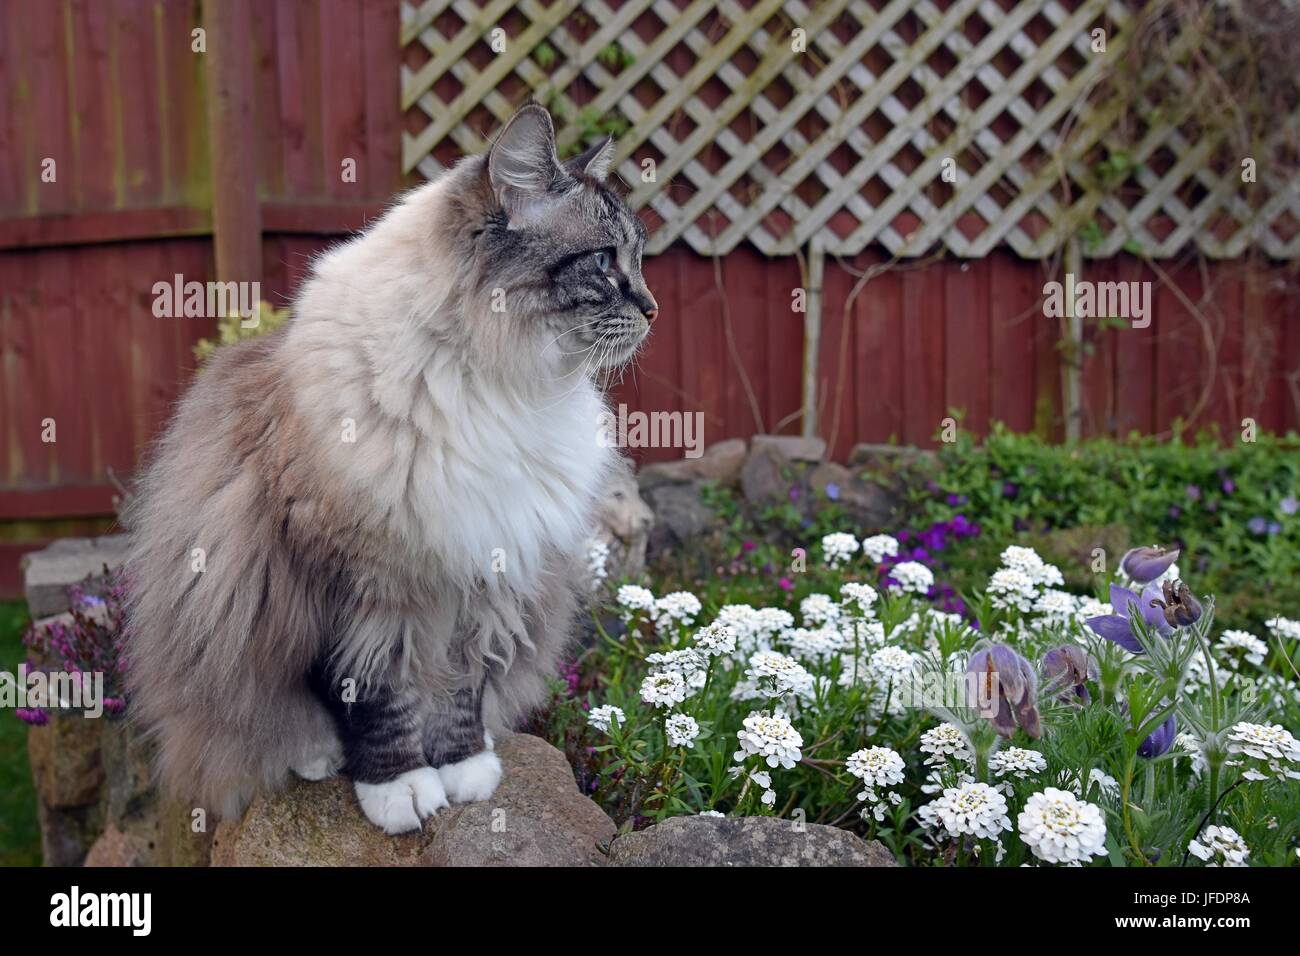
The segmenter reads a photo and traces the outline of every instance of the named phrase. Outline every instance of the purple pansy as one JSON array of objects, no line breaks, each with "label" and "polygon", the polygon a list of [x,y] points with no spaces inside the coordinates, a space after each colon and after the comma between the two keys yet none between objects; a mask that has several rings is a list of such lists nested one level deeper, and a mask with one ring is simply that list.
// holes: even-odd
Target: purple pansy
[{"label": "purple pansy", "polygon": [[1300,501],[1294,496],[1288,496],[1281,501],[1280,506],[1282,513],[1288,516],[1294,516],[1300,509]]}]

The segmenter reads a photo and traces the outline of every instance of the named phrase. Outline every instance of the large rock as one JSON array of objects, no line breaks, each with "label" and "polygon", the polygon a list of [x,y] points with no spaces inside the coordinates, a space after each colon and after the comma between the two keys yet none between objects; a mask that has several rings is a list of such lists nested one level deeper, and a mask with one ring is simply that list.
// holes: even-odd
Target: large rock
[{"label": "large rock", "polygon": [[699,458],[685,458],[678,460],[654,463],[644,466],[638,474],[638,482],[644,491],[665,483],[682,483],[698,481],[711,481],[720,485],[735,483],[746,455],[747,448],[744,439],[728,439],[709,446]]},{"label": "large rock", "polygon": [[91,579],[87,588],[90,593],[98,593],[106,581],[105,566],[111,572],[120,567],[126,558],[127,538],[124,534],[89,539],[63,539],[54,542],[43,550],[26,555],[22,560],[25,594],[32,618],[40,618],[69,611],[68,587]]},{"label": "large rock", "polygon": [[224,866],[568,866],[601,865],[605,861],[601,848],[614,834],[616,826],[594,802],[580,794],[566,758],[540,738],[517,733],[497,743],[504,770],[501,786],[489,801],[448,808],[426,822],[423,832],[390,837],[366,820],[356,802],[351,782],[341,778],[316,783],[298,782],[281,792],[257,798],[239,822],[222,823],[215,835],[211,862]]},{"label": "large rock", "polygon": [[672,818],[641,831],[618,836],[610,846],[610,862],[620,866],[897,866],[894,856],[878,841],[867,842],[846,830],[818,824],[796,825],[795,821],[771,817],[728,818],[693,816]]},{"label": "large rock", "polygon": [[848,511],[860,527],[884,527],[891,524],[894,511],[900,502],[889,491],[877,484],[859,479],[851,469],[834,462],[823,462],[812,471],[808,478],[810,488],[818,498],[836,502]]},{"label": "large rock", "polygon": [[827,445],[825,439],[815,436],[761,435],[757,435],[752,438],[751,447],[752,452],[771,448],[788,460],[814,463],[819,462],[825,457]]},{"label": "large rock", "polygon": [[101,743],[105,720],[53,713],[46,725],[30,727],[28,734],[28,753],[37,795],[44,804],[52,808],[82,807],[96,803],[100,798],[105,778],[101,758]]},{"label": "large rock", "polygon": [[110,822],[89,851],[84,862],[86,867],[141,867],[150,865],[151,861],[146,851],[147,847],[142,847],[139,842],[121,831]]},{"label": "large rock", "polygon": [[740,475],[741,488],[744,498],[751,506],[760,507],[780,503],[788,499],[791,488],[799,484],[790,459],[777,447],[770,445],[760,445],[756,443],[745,460]]},{"label": "large rock", "polygon": [[645,491],[645,496],[655,515],[655,523],[649,538],[649,554],[658,554],[678,548],[695,536],[709,530],[716,518],[715,512],[700,498],[704,482],[694,482],[686,484],[663,484]]}]

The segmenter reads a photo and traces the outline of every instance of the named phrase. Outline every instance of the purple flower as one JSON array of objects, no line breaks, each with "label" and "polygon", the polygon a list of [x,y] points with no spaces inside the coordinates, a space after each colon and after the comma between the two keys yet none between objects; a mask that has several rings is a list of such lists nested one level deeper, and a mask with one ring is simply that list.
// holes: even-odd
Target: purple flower
[{"label": "purple flower", "polygon": [[[1035,738],[1041,737],[1042,731],[1036,706],[1036,679],[1032,665],[1007,645],[993,644],[972,654],[968,662],[967,675],[974,675],[977,686],[977,704],[985,716],[989,716],[996,731],[1004,737],[1012,738],[1018,725],[1029,736]],[[997,711],[990,716],[987,711],[995,699],[997,703]]]},{"label": "purple flower", "polygon": [[1003,495],[1005,498],[1012,499],[1017,497],[1018,493],[1018,486],[1011,482],[1005,482],[1003,486]]},{"label": "purple flower", "polygon": [[1116,613],[1089,618],[1086,623],[1093,631],[1103,638],[1118,644],[1134,654],[1146,653],[1133,629],[1130,618],[1134,607],[1148,628],[1153,629],[1164,635],[1171,633],[1172,629],[1164,614],[1154,603],[1162,596],[1162,591],[1153,584],[1148,584],[1140,596],[1128,589],[1112,584],[1110,588],[1110,602]]},{"label": "purple flower", "polygon": [[828,499],[835,501],[839,500],[840,496],[840,488],[838,484],[832,482],[827,484],[825,488],[825,493]]},{"label": "purple flower", "polygon": [[1136,583],[1146,584],[1164,574],[1180,555],[1180,549],[1169,551],[1161,547],[1144,547],[1129,550],[1121,559],[1120,570]]},{"label": "purple flower", "polygon": [[1222,491],[1226,494],[1231,494],[1235,492],[1236,488],[1235,482],[1231,479],[1224,479],[1221,485]]},{"label": "purple flower", "polygon": [[1280,533],[1282,529],[1281,523],[1274,521],[1270,521],[1267,526],[1267,534],[1274,535]]},{"label": "purple flower", "polygon": [[1181,515],[1181,510],[1179,507],[1171,505],[1168,510],[1169,517],[1173,520],[1177,520]]},{"label": "purple flower", "polygon": [[742,543],[742,552],[749,552],[755,550],[756,546],[755,542],[751,540],[747,540]]},{"label": "purple flower", "polygon": [[1083,649],[1075,645],[1068,645],[1049,651],[1042,659],[1043,674],[1051,681],[1050,688],[1054,690],[1060,688],[1057,698],[1063,701],[1069,701],[1073,695],[1085,704],[1090,704],[1090,696],[1085,683],[1088,679],[1096,680],[1098,676],[1096,664]]},{"label": "purple flower", "polygon": [[792,591],[794,586],[792,581],[786,577],[782,577],[778,582],[780,587],[787,592]]},{"label": "purple flower", "polygon": [[47,712],[39,708],[16,708],[14,712],[16,717],[26,723],[33,726],[42,726],[48,723],[49,719]]},{"label": "purple flower", "polygon": [[1300,501],[1294,496],[1289,496],[1280,501],[1280,508],[1283,513],[1288,516],[1294,516],[1300,509]]},{"label": "purple flower", "polygon": [[1200,500],[1201,496],[1201,489],[1196,485],[1188,484],[1185,489],[1187,498],[1194,501]]},{"label": "purple flower", "polygon": [[789,498],[791,502],[797,502],[800,497],[800,489],[796,486],[790,488],[789,493]]},{"label": "purple flower", "polygon": [[1169,750],[1176,736],[1177,725],[1174,715],[1170,714],[1168,718],[1147,737],[1138,748],[1138,755],[1148,759],[1160,756]]},{"label": "purple flower", "polygon": [[947,503],[951,506],[958,506],[966,504],[969,500],[966,495],[950,494],[947,497]]},{"label": "purple flower", "polygon": [[1259,535],[1265,534],[1267,529],[1267,522],[1265,518],[1258,516],[1251,519],[1247,522],[1247,528],[1252,534]]}]

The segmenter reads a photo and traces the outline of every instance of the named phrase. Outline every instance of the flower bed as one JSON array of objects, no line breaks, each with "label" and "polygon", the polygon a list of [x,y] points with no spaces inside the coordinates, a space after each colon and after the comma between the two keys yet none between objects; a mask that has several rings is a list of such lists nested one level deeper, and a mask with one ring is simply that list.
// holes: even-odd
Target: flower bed
[{"label": "flower bed", "polygon": [[1300,823],[1300,745],[1286,728],[1300,726],[1300,691],[1294,666],[1300,623],[1276,616],[1261,634],[1214,628],[1215,601],[1180,584],[1175,552],[1132,551],[1112,577],[1098,573],[1093,594],[1068,589],[1061,570],[1026,546],[1006,546],[981,586],[956,594],[937,579],[928,559],[955,541],[980,537],[981,529],[958,513],[901,542],[894,536],[828,533],[811,556],[796,548],[787,573],[729,577],[708,586],[704,600],[684,590],[658,596],[640,585],[624,585],[597,615],[597,641],[575,664],[549,720],[552,736],[565,743],[587,788],[618,822],[631,827],[682,814],[773,815],[846,827],[887,844],[899,860],[913,865],[1283,865],[1296,863]]}]

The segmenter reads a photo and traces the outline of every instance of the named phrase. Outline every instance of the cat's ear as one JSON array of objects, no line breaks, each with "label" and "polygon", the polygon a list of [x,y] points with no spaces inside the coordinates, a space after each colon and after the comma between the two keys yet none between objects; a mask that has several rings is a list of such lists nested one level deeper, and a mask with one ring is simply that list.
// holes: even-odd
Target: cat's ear
[{"label": "cat's ear", "polygon": [[603,182],[613,166],[615,151],[612,137],[607,137],[565,162],[566,169],[574,175],[583,174]]},{"label": "cat's ear", "polygon": [[520,109],[508,122],[491,147],[488,160],[488,174],[493,191],[511,221],[527,217],[528,211],[541,200],[561,173],[555,147],[555,134],[550,116],[544,108],[534,103]]}]

